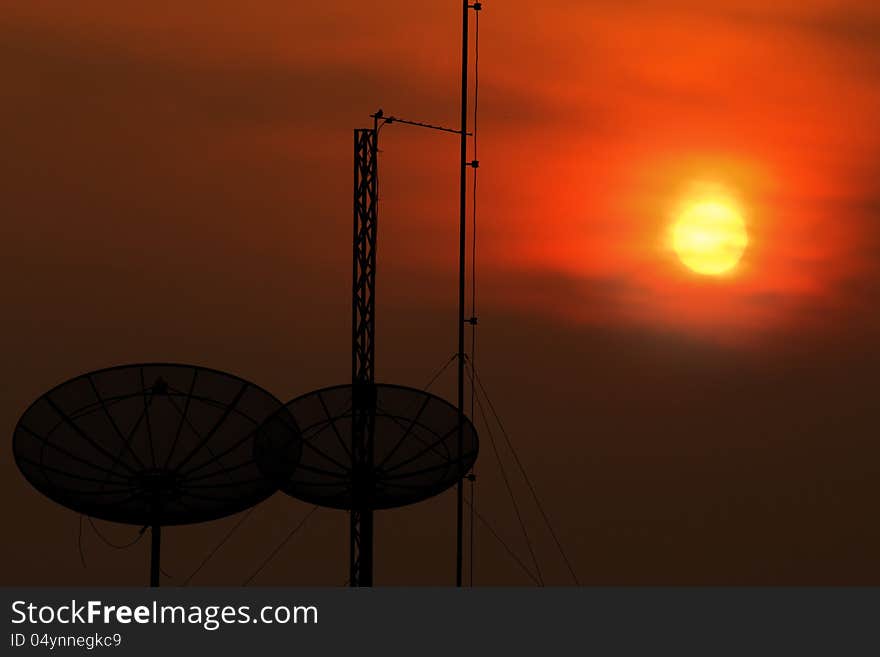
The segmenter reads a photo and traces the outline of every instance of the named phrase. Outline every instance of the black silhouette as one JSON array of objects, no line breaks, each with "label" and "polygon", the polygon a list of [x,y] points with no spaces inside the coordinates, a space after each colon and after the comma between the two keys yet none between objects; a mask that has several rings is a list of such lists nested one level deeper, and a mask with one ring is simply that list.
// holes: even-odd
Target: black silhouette
[{"label": "black silhouette", "polygon": [[152,528],[151,586],[159,586],[160,526],[195,523],[219,518],[247,509],[276,492],[272,481],[264,477],[253,460],[253,436],[270,415],[276,428],[283,424],[286,436],[296,436],[294,423],[286,415],[280,401],[266,391],[243,379],[213,369],[177,364],[140,364],[115,367],[81,375],[56,387],[37,399],[22,416],[14,432],[13,447],[17,465],[30,483],[49,498],[77,512],[107,520]]},{"label": "black silhouette", "polygon": [[[349,510],[351,534],[350,583],[354,586],[372,586],[373,511],[416,503],[457,485],[457,530],[456,585],[462,584],[463,481],[476,461],[479,446],[476,430],[464,412],[465,326],[477,327],[474,311],[465,319],[465,285],[467,168],[478,168],[478,160],[467,161],[468,118],[468,28],[470,11],[480,12],[481,4],[463,1],[462,124],[459,130],[374,113],[372,128],[355,130],[351,384],[311,392],[284,405],[271,394],[246,381],[218,371],[182,365],[148,364],[116,367],[82,375],[47,392],[26,411],[15,430],[14,449],[19,468],[35,488],[62,505],[90,516],[152,528],[151,586],[159,585],[160,526],[198,522],[230,515],[262,501],[279,488],[297,498],[323,506]],[[378,129],[393,122],[458,134],[461,141],[457,405],[451,404],[427,392],[402,386],[374,384],[375,294],[378,182]]]},{"label": "black silhouette", "polygon": [[[307,502],[337,509],[387,509],[416,503],[442,492],[459,482],[461,471],[468,472],[478,455],[478,438],[474,426],[466,419],[463,429],[464,443],[462,458],[458,458],[458,410],[448,402],[422,390],[390,384],[357,386],[341,385],[311,392],[288,403],[285,410],[296,419],[300,431],[281,441],[282,432],[271,430],[275,417],[266,423],[267,430],[258,432],[255,451],[257,463],[283,492]],[[367,424],[372,441],[366,458],[354,455],[352,448],[360,420]],[[291,454],[299,457],[298,462],[285,474],[280,462],[294,463]],[[279,415],[281,426],[288,427],[287,412]]]}]

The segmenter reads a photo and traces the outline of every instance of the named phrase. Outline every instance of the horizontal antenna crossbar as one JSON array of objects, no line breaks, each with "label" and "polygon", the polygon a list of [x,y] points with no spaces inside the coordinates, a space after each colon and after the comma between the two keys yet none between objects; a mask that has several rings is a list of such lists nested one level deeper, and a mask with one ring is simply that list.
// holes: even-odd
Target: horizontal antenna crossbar
[{"label": "horizontal antenna crossbar", "polygon": [[[413,126],[426,128],[446,132],[457,134],[461,134],[461,130],[415,121],[407,120],[392,116],[384,116],[381,110],[375,114],[371,115],[371,118],[380,119],[386,124],[396,123],[400,123]],[[466,136],[473,136],[472,132],[466,132]]]}]

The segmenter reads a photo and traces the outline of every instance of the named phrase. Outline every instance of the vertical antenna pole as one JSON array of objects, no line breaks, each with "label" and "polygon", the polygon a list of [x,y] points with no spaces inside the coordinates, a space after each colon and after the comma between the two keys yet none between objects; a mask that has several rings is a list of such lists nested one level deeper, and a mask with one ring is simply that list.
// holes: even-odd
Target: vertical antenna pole
[{"label": "vertical antenna pole", "polygon": [[158,587],[160,582],[160,553],[161,531],[161,526],[157,525],[152,525],[151,530],[151,555],[150,578],[150,587]]},{"label": "vertical antenna pole", "polygon": [[352,421],[352,502],[350,514],[350,547],[349,580],[351,586],[373,586],[373,479],[375,396],[374,385],[375,289],[378,190],[377,169],[378,118],[374,118],[373,128],[354,130],[354,203],[352,327],[352,388],[353,392]]},{"label": "vertical antenna pole", "polygon": [[467,174],[467,125],[468,103],[468,30],[470,6],[468,0],[463,0],[462,39],[462,68],[460,146],[460,234],[459,267],[458,357],[457,389],[458,421],[458,472],[456,521],[457,533],[456,556],[456,587],[462,587],[463,547],[463,478],[465,474],[462,470],[464,411],[465,322],[465,268],[466,246],[466,196]]}]

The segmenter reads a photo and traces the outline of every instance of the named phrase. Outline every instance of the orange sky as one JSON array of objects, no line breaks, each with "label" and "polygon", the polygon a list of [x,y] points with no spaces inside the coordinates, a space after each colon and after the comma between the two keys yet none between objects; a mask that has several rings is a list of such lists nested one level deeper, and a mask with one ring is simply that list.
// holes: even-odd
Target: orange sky
[{"label": "orange sky", "polygon": [[[567,65],[545,71],[535,95],[571,112],[570,120],[537,127],[524,152],[535,152],[537,161],[523,157],[516,175],[535,181],[515,218],[517,228],[537,221],[526,244],[516,229],[505,253],[496,255],[508,265],[552,269],[581,281],[610,282],[616,290],[609,321],[627,320],[739,340],[776,329],[829,328],[820,314],[870,311],[870,299],[856,297],[849,291],[855,282],[876,276],[877,157],[880,152],[880,90],[876,38],[880,15],[869,3],[798,3],[769,10],[757,2],[685,3],[587,3],[547,11],[547,26],[558,34],[557,52]],[[751,245],[736,275],[721,281],[697,277],[683,269],[662,245],[671,210],[694,181],[714,181],[729,188],[745,208]],[[598,313],[593,307],[572,307],[567,314],[589,321]],[[543,149],[551,131],[566,137]]]},{"label": "orange sky", "polygon": [[[880,12],[867,2],[766,3],[730,0],[723,2],[613,2],[499,3],[488,12],[482,42],[481,271],[490,281],[529,272],[572,278],[575,287],[614,289],[609,303],[598,309],[576,295],[545,310],[584,322],[633,323],[740,342],[782,327],[820,325],[828,312],[863,312],[863,300],[850,292],[854,282],[873,275],[880,102],[876,41]],[[123,195],[147,174],[163,189],[179,182],[187,188],[166,211],[182,213],[177,230],[202,230],[187,203],[201,204],[214,183],[224,188],[230,241],[270,242],[290,227],[264,215],[247,223],[263,235],[247,235],[235,201],[261,212],[283,200],[308,213],[334,216],[347,212],[347,179],[337,173],[348,156],[346,132],[379,105],[404,117],[455,123],[457,15],[438,2],[411,12],[406,2],[390,2],[364,16],[359,3],[336,3],[321,9],[295,10],[286,3],[267,3],[243,16],[235,3],[217,3],[210,12],[91,1],[61,6],[53,2],[17,3],[4,12],[12,53],[29,62],[7,76],[7,89],[25,97],[26,130],[17,134],[34,156],[33,129],[45,139],[43,149],[72,163],[88,149],[103,155],[80,174],[98,178],[112,169]],[[454,140],[399,130],[388,137],[383,180],[386,259],[420,269],[427,260],[413,248],[428,233],[443,252],[428,260],[439,274],[454,264]],[[662,244],[671,209],[690,184],[705,179],[730,187],[746,209],[751,245],[737,274],[722,281],[701,279],[684,271]],[[502,286],[487,285],[483,299],[506,307],[541,302]],[[67,121],[40,121],[41,108],[66,106]],[[81,200],[84,191],[68,167],[60,180]],[[248,192],[250,175],[262,179],[264,168],[276,185]],[[119,169],[115,149],[141,161]]]},{"label": "orange sky", "polygon": [[[740,479],[730,463],[755,466],[762,496],[810,488],[827,457],[822,437],[830,426],[849,430],[831,465],[838,480],[856,471],[843,494],[854,517],[872,498],[861,469],[877,455],[867,446],[880,332],[880,6],[867,0],[631,0],[499,0],[485,3],[481,19],[479,157],[479,303],[483,360],[515,425],[528,433],[532,459],[561,509],[571,499],[621,499],[615,508],[592,508],[602,528],[572,512],[559,514],[571,542],[609,558],[608,582],[627,581],[627,573],[703,582],[712,568],[671,547],[675,540],[705,540],[704,549],[735,545],[757,556],[757,543],[746,545],[759,496],[740,499],[728,518],[715,512]],[[82,371],[133,360],[181,360],[232,370],[285,397],[346,380],[350,308],[351,132],[379,107],[400,117],[455,125],[458,108],[460,16],[455,2],[295,3],[279,0],[158,3],[105,1],[0,0],[0,186],[0,301],[6,310],[0,365],[13,382],[1,413],[7,427],[37,394]],[[382,130],[378,370],[381,378],[420,386],[453,350],[458,228],[457,139],[396,125]],[[701,278],[685,270],[663,244],[670,212],[693,182],[722,183],[742,202],[751,240],[736,274],[722,279]],[[837,522],[839,500],[816,509],[792,501],[784,520],[762,515],[761,532],[776,532],[777,581],[792,581],[824,564],[818,549],[793,565],[784,560],[792,544],[814,539],[811,516]],[[641,496],[609,474],[633,467],[623,478],[663,480],[655,508],[643,509]],[[691,516],[670,517],[692,485],[710,490]],[[764,582],[758,557],[728,572],[728,580]],[[653,561],[621,542],[630,529],[653,546]],[[594,451],[585,451],[578,408],[589,405]],[[826,536],[823,549],[842,558],[853,548]],[[849,572],[823,571],[827,581],[853,581],[859,559]],[[786,390],[777,410],[763,406],[766,394]],[[556,456],[543,450],[548,412]],[[843,519],[839,536],[861,536],[861,529]],[[5,478],[14,495],[24,494],[17,478]],[[693,538],[699,523],[709,524],[707,538]],[[739,424],[718,422],[733,407]],[[641,559],[642,571],[615,554]],[[657,457],[659,443],[677,448]],[[779,462],[792,480],[778,480]],[[786,452],[796,440],[805,453]]]}]

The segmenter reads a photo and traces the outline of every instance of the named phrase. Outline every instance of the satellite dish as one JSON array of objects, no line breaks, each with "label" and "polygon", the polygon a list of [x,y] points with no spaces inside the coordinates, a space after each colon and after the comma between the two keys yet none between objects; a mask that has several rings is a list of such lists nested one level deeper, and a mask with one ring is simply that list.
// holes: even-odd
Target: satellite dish
[{"label": "satellite dish", "polygon": [[276,489],[272,481],[266,478],[253,460],[253,441],[258,429],[271,416],[275,427],[283,427],[287,436],[297,436],[296,426],[277,397],[244,379],[216,370],[181,364],[150,363],[114,367],[84,374],[51,389],[32,404],[17,423],[12,443],[17,465],[30,484],[52,500],[72,510],[104,520],[152,527],[151,585],[158,586],[160,526],[187,524],[212,520],[242,511],[269,497]]},{"label": "satellite dish", "polygon": [[[313,504],[339,509],[385,509],[409,505],[437,495],[454,485],[471,469],[478,455],[478,436],[473,424],[465,416],[462,427],[462,449],[459,455],[459,413],[455,407],[441,398],[419,389],[389,384],[359,384],[330,387],[308,393],[289,402],[282,413],[270,419],[258,434],[255,444],[255,460],[266,476],[288,495]],[[366,436],[372,435],[372,453],[355,458],[353,448],[359,422]],[[293,417],[298,429],[290,432],[289,416]],[[296,463],[295,467],[285,468],[283,463]]]}]

